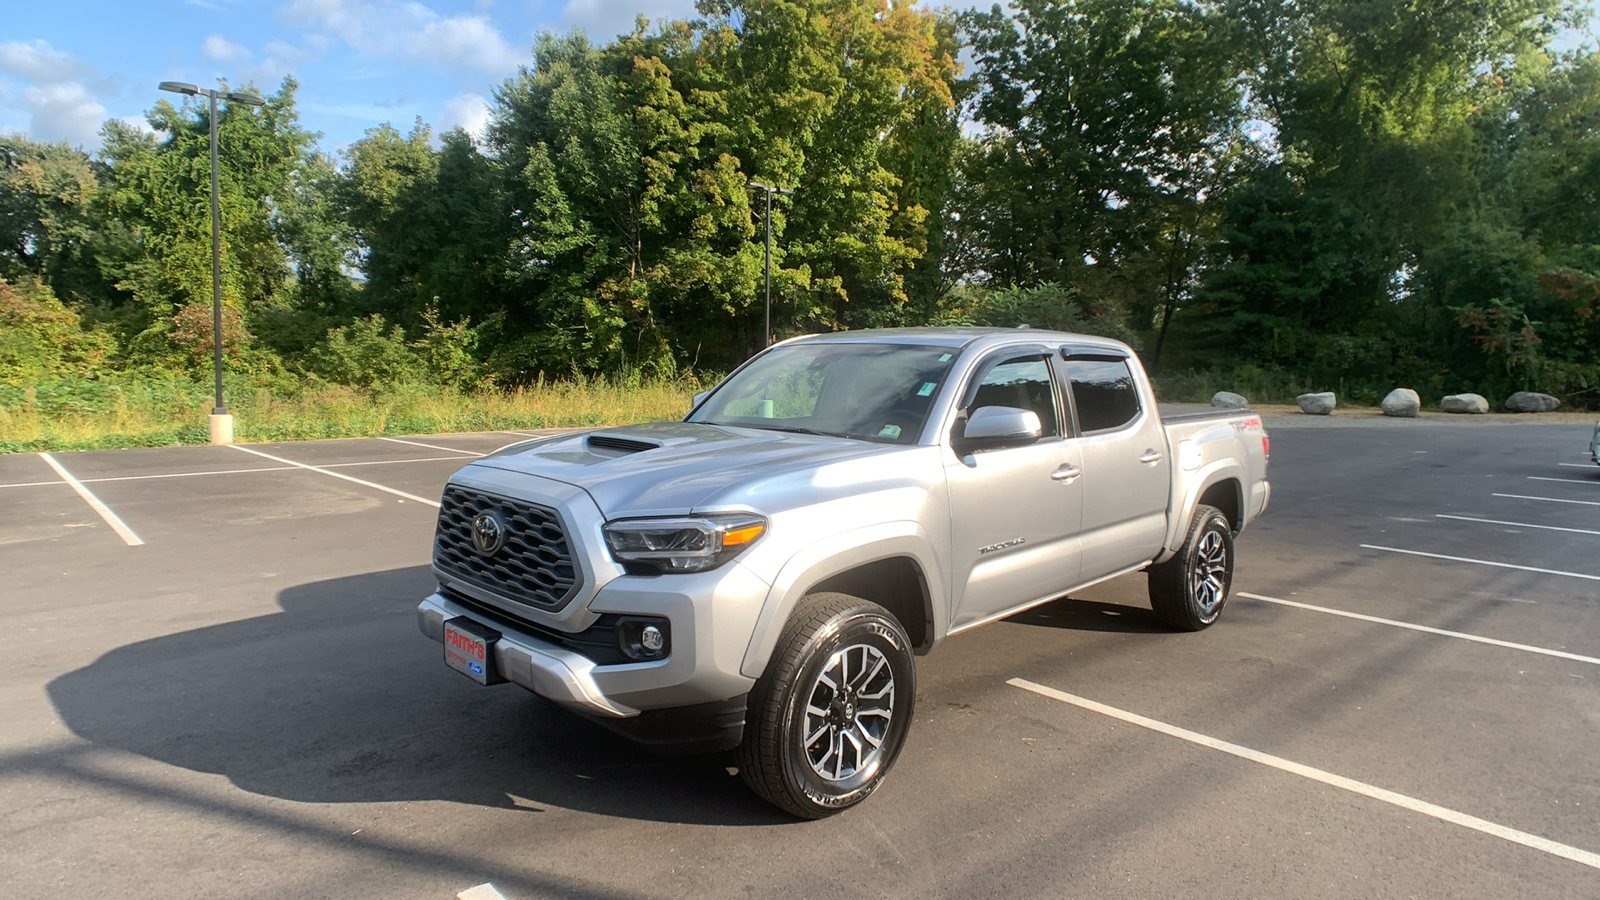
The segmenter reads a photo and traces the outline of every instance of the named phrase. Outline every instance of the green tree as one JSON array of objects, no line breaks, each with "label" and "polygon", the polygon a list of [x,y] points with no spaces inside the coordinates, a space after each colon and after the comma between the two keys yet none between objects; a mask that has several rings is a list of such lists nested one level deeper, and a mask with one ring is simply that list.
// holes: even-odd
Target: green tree
[{"label": "green tree", "polygon": [[[201,318],[200,311],[184,312],[190,306],[209,308],[211,301],[209,114],[207,107],[190,101],[179,109],[162,100],[147,114],[154,136],[113,121],[104,128],[103,173],[98,213],[105,236],[97,259],[120,293],[119,323],[128,336],[124,349],[132,362],[180,365],[184,355],[171,338],[183,317]],[[218,113],[223,303],[247,330],[255,315],[278,304],[295,273],[285,243],[284,227],[301,223],[281,213],[296,209],[304,175],[317,175],[311,148],[315,136],[299,127],[294,105],[295,81],[288,79],[260,108],[223,103]],[[233,358],[250,355],[251,341],[242,332]],[[309,255],[297,260],[301,272],[316,272],[318,259]],[[271,365],[268,359],[255,354],[252,364]],[[310,253],[310,240],[300,240],[299,249]]]}]

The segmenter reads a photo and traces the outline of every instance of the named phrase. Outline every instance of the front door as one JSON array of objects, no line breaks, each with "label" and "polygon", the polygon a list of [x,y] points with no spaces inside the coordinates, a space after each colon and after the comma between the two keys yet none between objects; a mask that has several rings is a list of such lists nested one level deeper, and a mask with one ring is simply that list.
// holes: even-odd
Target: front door
[{"label": "front door", "polygon": [[1053,597],[1076,585],[1080,570],[1079,528],[1082,503],[1080,480],[1083,462],[1078,442],[1064,437],[1060,398],[1046,354],[1001,355],[978,369],[975,382],[966,388],[966,414],[987,405],[1030,409],[1039,415],[1043,434],[1036,442],[964,454],[948,452],[945,465],[951,508],[953,614],[951,630],[982,622],[1033,601]]}]

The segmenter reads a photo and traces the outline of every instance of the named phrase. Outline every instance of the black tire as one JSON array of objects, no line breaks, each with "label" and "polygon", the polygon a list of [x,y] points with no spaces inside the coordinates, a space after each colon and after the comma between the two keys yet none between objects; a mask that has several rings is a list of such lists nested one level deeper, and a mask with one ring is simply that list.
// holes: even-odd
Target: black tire
[{"label": "black tire", "polygon": [[[787,622],[766,670],[751,691],[743,740],[739,749],[739,771],[746,782],[761,798],[798,817],[817,820],[863,802],[882,782],[904,743],[914,711],[915,675],[909,640],[897,620],[880,606],[849,595],[819,592],[802,600]],[[826,682],[843,680],[849,690],[831,692]],[[827,716],[811,714],[809,709],[826,709]],[[808,729],[815,738],[808,747]]]},{"label": "black tire", "polygon": [[1234,562],[1232,530],[1225,515],[1216,508],[1202,504],[1196,508],[1183,546],[1171,560],[1149,567],[1148,588],[1153,611],[1158,619],[1170,627],[1185,631],[1199,631],[1216,622],[1221,615],[1230,591]]}]

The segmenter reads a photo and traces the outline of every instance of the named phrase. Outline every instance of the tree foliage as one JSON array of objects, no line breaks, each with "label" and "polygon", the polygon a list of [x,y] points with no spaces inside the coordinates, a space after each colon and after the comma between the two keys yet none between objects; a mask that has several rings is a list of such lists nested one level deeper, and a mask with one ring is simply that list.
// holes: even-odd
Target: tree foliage
[{"label": "tree foliage", "polygon": [[[523,69],[497,87],[486,133],[381,125],[335,158],[299,125],[290,79],[259,108],[220,106],[223,334],[229,372],[276,391],[328,379],[375,391],[422,380],[462,391],[581,374],[662,374],[735,366],[762,344],[764,237],[772,230],[772,300],[777,333],[936,323],[1054,326],[1113,334],[1140,345],[1152,367],[1251,371],[1267,380],[1379,393],[1402,383],[1428,394],[1537,388],[1600,405],[1600,54],[1591,46],[1555,53],[1556,32],[1587,14],[1570,0],[1211,0],[1027,0],[959,14],[888,0],[700,0],[696,15],[597,41],[581,33],[539,36]],[[99,153],[0,137],[0,379],[20,380],[144,367],[197,374],[209,365],[211,298],[208,107],[156,103],[147,130],[108,121]],[[790,189],[771,208],[751,181]]]}]

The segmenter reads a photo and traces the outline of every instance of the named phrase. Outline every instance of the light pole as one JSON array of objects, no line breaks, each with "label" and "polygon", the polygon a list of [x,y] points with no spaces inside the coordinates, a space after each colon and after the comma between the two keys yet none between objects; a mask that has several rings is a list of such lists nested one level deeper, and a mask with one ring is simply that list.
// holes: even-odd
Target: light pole
[{"label": "light pole", "polygon": [[192,96],[197,95],[209,97],[210,158],[212,247],[213,324],[213,354],[215,385],[214,409],[208,420],[210,440],[214,444],[231,444],[233,440],[233,421],[225,406],[223,396],[222,363],[220,251],[220,223],[217,126],[217,98],[253,106],[263,105],[265,101],[260,97],[246,93],[205,89],[189,83],[165,81],[158,86],[161,90]]},{"label": "light pole", "polygon": [[765,287],[765,337],[764,346],[770,346],[772,342],[771,313],[771,279],[770,275],[772,198],[774,193],[791,197],[795,192],[790,189],[779,188],[752,181],[747,183],[747,187],[759,189],[765,192],[765,224],[766,232],[764,265]]}]

